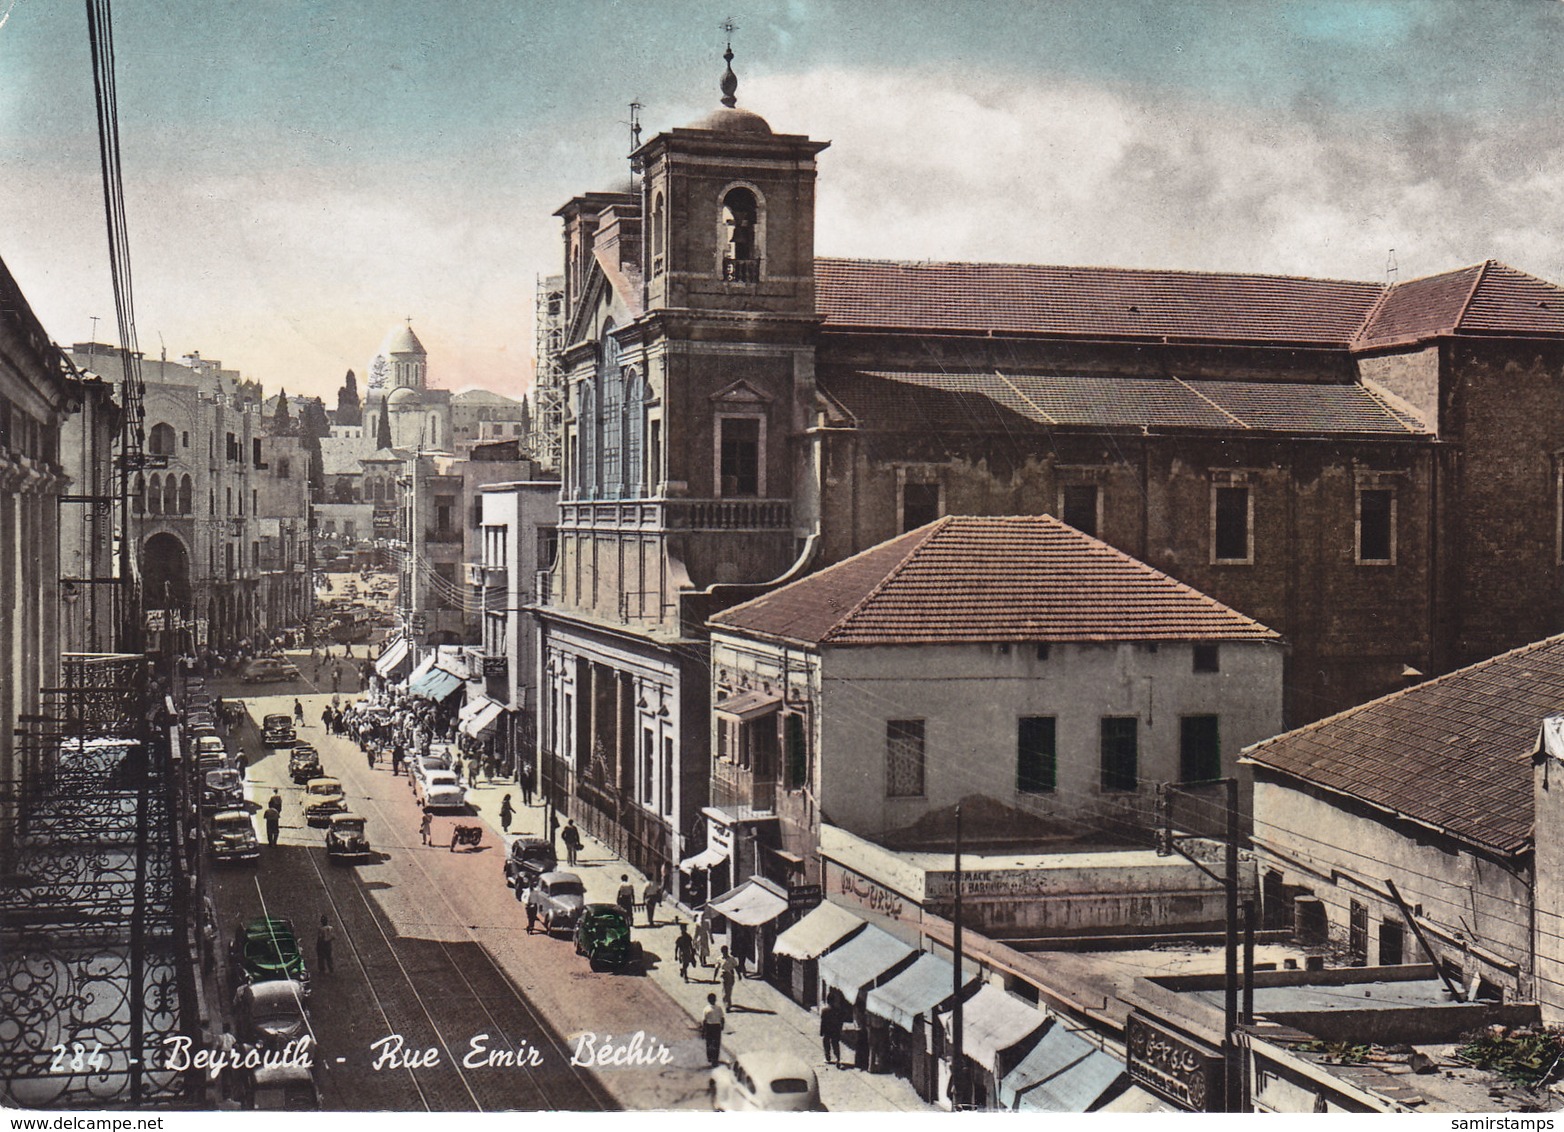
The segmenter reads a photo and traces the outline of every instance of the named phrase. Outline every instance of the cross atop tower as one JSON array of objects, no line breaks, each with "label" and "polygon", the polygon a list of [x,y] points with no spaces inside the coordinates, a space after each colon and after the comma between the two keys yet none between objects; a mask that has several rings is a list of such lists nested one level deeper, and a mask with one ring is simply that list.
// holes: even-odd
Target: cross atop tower
[{"label": "cross atop tower", "polygon": [[720,88],[723,94],[721,101],[722,105],[729,108],[736,107],[736,94],[738,79],[731,66],[734,57],[731,47],[732,33],[739,28],[730,15],[719,27],[726,35],[726,49],[723,57],[727,65],[720,82]]}]

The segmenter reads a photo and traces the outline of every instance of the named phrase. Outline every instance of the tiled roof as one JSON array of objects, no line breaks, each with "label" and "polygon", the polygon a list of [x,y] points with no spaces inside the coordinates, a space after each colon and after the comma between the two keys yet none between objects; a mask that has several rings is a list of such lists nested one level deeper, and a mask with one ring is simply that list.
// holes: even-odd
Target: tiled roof
[{"label": "tiled roof", "polygon": [[1564,707],[1564,637],[1559,635],[1390,695],[1256,745],[1245,753],[1247,761],[1362,800],[1500,853],[1522,852],[1530,845],[1534,806],[1530,757],[1543,717]]},{"label": "tiled roof", "polygon": [[1134,269],[967,263],[919,263],[821,258],[816,260],[817,306],[827,326],[923,331],[991,331],[1073,337],[1116,337],[1244,342],[1275,342],[1346,347],[1383,291],[1381,284],[1292,277]]},{"label": "tiled roof", "polygon": [[1360,385],[1193,380],[1162,377],[1031,375],[989,372],[961,374],[826,370],[820,372],[820,386],[867,427],[900,431],[990,432],[1019,418],[1044,426],[1130,427],[1257,430],[1314,434],[1333,433],[1406,435],[1425,431],[1419,423],[1397,412]]},{"label": "tiled roof", "polygon": [[1564,336],[1564,289],[1498,262],[1491,260],[1466,268],[1397,285],[1388,289],[1352,346],[1365,349],[1416,342],[1456,334],[1512,334]]},{"label": "tiled roof", "polygon": [[711,618],[712,626],[812,644],[884,645],[999,642],[1210,640],[1275,640],[1278,634],[1199,592],[1048,515],[1005,517],[946,517]]}]

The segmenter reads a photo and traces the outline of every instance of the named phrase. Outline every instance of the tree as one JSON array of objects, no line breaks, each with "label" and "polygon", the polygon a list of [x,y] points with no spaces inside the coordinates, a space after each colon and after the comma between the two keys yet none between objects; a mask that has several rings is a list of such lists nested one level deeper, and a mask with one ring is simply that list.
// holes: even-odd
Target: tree
[{"label": "tree", "polygon": [[287,393],[283,389],[279,394],[271,430],[273,435],[284,436],[292,434],[294,430],[293,422],[290,414]]},{"label": "tree", "polygon": [[376,445],[377,449],[385,449],[393,447],[391,425],[387,400],[382,397],[380,405],[380,413],[377,428],[377,438]]},{"label": "tree", "polygon": [[346,374],[344,385],[338,390],[337,407],[335,415],[336,423],[340,425],[356,426],[362,424],[362,407],[358,393],[355,372],[350,369]]},{"label": "tree", "polygon": [[323,460],[320,439],[330,435],[330,424],[322,399],[317,396],[305,402],[300,416],[299,431],[305,449],[309,454],[309,483],[316,498],[320,499],[325,487]]}]

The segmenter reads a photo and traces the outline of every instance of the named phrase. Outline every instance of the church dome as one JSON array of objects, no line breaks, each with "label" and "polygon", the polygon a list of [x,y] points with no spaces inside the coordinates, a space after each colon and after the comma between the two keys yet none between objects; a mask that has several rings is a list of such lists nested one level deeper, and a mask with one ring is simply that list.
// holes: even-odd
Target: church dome
[{"label": "church dome", "polygon": [[384,353],[393,355],[398,354],[409,354],[426,355],[426,351],[409,324],[403,324],[394,328],[388,338]]},{"label": "church dome", "polygon": [[393,412],[405,408],[417,408],[419,404],[419,396],[417,391],[408,387],[400,387],[392,391],[387,398],[387,405]]},{"label": "church dome", "polygon": [[749,134],[770,136],[773,132],[767,121],[759,115],[751,111],[735,107],[724,107],[712,112],[695,124],[691,128],[716,132]]}]

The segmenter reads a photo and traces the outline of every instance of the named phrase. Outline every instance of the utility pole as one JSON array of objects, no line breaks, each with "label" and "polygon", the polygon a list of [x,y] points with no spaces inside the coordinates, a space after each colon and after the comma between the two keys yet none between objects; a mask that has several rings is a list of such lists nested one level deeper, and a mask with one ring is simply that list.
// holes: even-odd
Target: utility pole
[{"label": "utility pole", "polygon": [[963,1068],[964,1010],[962,997],[963,943],[962,864],[962,807],[958,802],[954,809],[955,833],[954,843],[953,986],[952,1031],[952,1054],[949,1090],[953,1111],[963,1104],[964,1093]]}]

